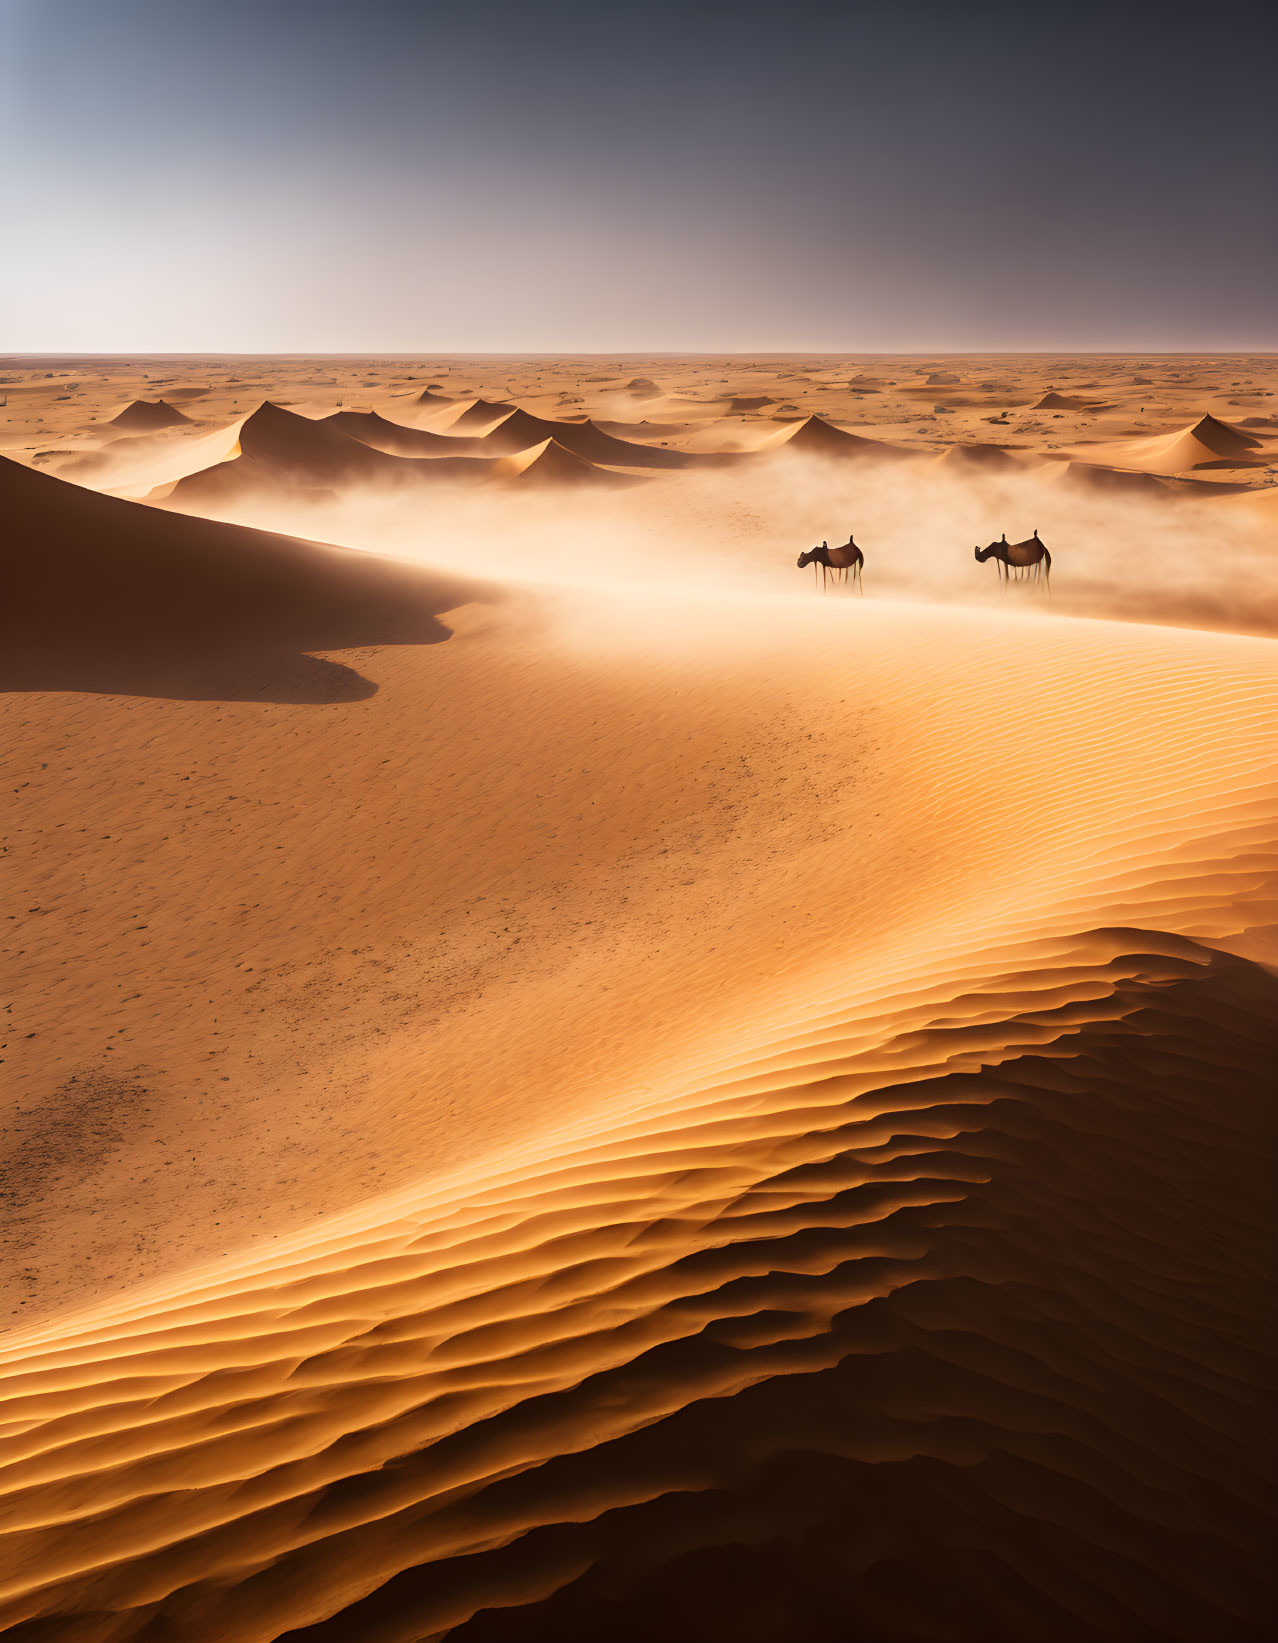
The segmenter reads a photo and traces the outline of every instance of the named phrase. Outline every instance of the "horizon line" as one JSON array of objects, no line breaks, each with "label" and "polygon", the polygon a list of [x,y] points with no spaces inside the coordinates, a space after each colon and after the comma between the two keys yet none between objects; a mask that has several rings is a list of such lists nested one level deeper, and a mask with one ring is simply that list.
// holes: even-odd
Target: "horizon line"
[{"label": "horizon line", "polygon": [[861,350],[845,349],[607,349],[511,350],[491,349],[405,350],[371,349],[172,349],[33,349],[0,351],[0,363],[46,360],[124,360],[140,358],[376,359],[467,360],[483,358],[500,359],[784,359],[807,358],[857,359],[1002,357],[1007,358],[1042,357],[1123,358],[1278,357],[1278,342],[1249,347],[1107,348],[1025,346],[1020,348],[922,348]]}]

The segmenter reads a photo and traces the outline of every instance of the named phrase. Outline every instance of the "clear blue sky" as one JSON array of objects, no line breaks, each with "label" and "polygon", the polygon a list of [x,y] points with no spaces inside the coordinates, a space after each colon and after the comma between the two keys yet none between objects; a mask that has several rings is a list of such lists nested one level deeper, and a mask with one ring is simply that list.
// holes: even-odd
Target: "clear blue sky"
[{"label": "clear blue sky", "polygon": [[41,351],[672,351],[1268,348],[1278,343],[1278,139],[1275,134],[1275,8],[1244,0],[1217,8],[1127,0],[1050,7],[962,0],[855,3],[435,3],[413,0],[0,0],[1,349]]}]

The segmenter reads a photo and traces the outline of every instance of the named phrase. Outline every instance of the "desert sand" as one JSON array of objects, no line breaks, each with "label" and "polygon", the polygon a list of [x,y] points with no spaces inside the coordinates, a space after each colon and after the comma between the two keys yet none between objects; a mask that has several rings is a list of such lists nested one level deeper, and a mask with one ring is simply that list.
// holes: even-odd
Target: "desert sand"
[{"label": "desert sand", "polygon": [[[1256,1640],[1268,1634],[1266,1363],[1277,950],[1278,372],[1271,357],[648,358],[7,360],[0,375],[0,504],[7,529],[0,621],[9,894],[2,1229],[8,1330],[0,1337],[0,1629],[19,1639],[594,1641],[600,1639]],[[866,592],[823,592],[796,555],[856,532]],[[973,547],[1041,532],[1052,579],[1002,583]]]}]

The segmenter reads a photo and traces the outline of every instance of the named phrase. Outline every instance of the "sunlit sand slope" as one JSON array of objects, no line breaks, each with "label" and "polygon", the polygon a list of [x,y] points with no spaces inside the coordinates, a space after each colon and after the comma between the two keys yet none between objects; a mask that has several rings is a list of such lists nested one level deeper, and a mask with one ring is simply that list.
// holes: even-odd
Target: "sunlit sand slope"
[{"label": "sunlit sand slope", "polygon": [[[632,683],[624,742],[663,746],[665,780],[685,779],[676,745],[711,714],[777,808],[719,820],[739,853],[681,839],[678,869],[629,874],[647,895],[699,909],[679,962],[642,952],[594,975],[619,995],[614,1012],[585,1000],[612,1064],[593,1102],[520,1134],[390,1197],[10,1337],[5,1348],[0,1621],[16,1639],[386,1640],[806,1639],[1251,1639],[1266,1635],[1264,1373],[1257,1342],[1266,1246],[1265,1157],[1278,985],[1258,960],[1272,950],[1275,810],[1271,647],[1248,639],[895,610],[718,614],[731,656],[649,652],[650,609],[633,602],[606,642],[609,672]],[[858,777],[821,811],[810,857],[786,830],[783,787],[807,769],[809,716]],[[553,1104],[556,1063],[508,1055],[492,1033],[515,1108]],[[704,1031],[651,1076],[663,1001],[676,1028],[692,982]],[[577,1057],[579,1026],[548,992],[511,985],[502,1008],[531,1007]],[[660,803],[640,782],[609,824],[608,859]],[[522,741],[541,699],[536,666],[523,673]],[[732,917],[696,902],[698,858]],[[418,665],[457,665],[465,646],[415,652]],[[578,616],[599,642],[603,601]],[[556,696],[560,757],[573,717]],[[789,710],[788,737],[767,714],[778,696]]]}]

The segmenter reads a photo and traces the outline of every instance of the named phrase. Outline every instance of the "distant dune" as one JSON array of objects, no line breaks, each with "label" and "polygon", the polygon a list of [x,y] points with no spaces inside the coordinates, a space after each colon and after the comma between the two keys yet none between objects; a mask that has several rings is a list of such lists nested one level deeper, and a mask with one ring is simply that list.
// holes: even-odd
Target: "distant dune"
[{"label": "distant dune", "polygon": [[321,420],[369,446],[386,453],[401,456],[444,456],[461,457],[485,454],[486,448],[482,439],[438,433],[403,426],[372,412],[359,412],[342,410]]},{"label": "distant dune", "polygon": [[1054,391],[1048,391],[1036,404],[1033,409],[1041,410],[1081,411],[1095,408],[1095,402],[1062,395]]},{"label": "distant dune", "polygon": [[519,450],[550,440],[588,462],[618,466],[657,468],[677,468],[689,465],[688,455],[681,451],[626,442],[602,431],[591,420],[561,421],[538,417],[517,408],[490,432],[485,441],[486,448],[493,450]]},{"label": "distant dune", "polygon": [[1225,483],[1190,479],[1095,463],[1072,461],[1065,468],[1065,479],[1070,484],[1111,493],[1154,498],[1180,497],[1206,499],[1230,496],[1242,489]]},{"label": "distant dune", "polygon": [[486,429],[515,411],[516,407],[510,403],[486,401],[480,398],[467,405],[457,418],[449,423],[449,428],[468,432],[481,429]]},{"label": "distant dune", "polygon": [[390,454],[350,434],[332,418],[313,420],[266,401],[246,419],[239,433],[239,452],[232,459],[179,480],[166,500],[168,506],[192,509],[253,494],[299,490],[336,491],[358,485],[398,485],[485,477],[487,466],[463,456],[450,460]]},{"label": "distant dune", "polygon": [[146,432],[172,427],[187,423],[193,420],[162,400],[153,402],[138,400],[133,402],[111,420],[112,425],[131,431]]},{"label": "distant dune", "polygon": [[1112,447],[1109,454],[1116,465],[1143,471],[1172,475],[1198,468],[1248,466],[1255,460],[1262,442],[1208,414],[1189,427],[1165,434],[1118,444]]},{"label": "distant dune", "polygon": [[836,427],[820,416],[811,415],[785,434],[769,448],[840,459],[867,457],[895,459],[914,454],[899,446],[852,433]]},{"label": "distant dune", "polygon": [[613,488],[636,483],[632,476],[621,475],[593,464],[551,438],[547,438],[540,443],[497,461],[494,470],[496,477],[515,481],[523,485],[603,486]]},{"label": "distant dune", "polygon": [[949,466],[987,471],[996,470],[1014,470],[1021,465],[1016,454],[1001,446],[989,443],[952,445],[944,454],[942,460]]}]

